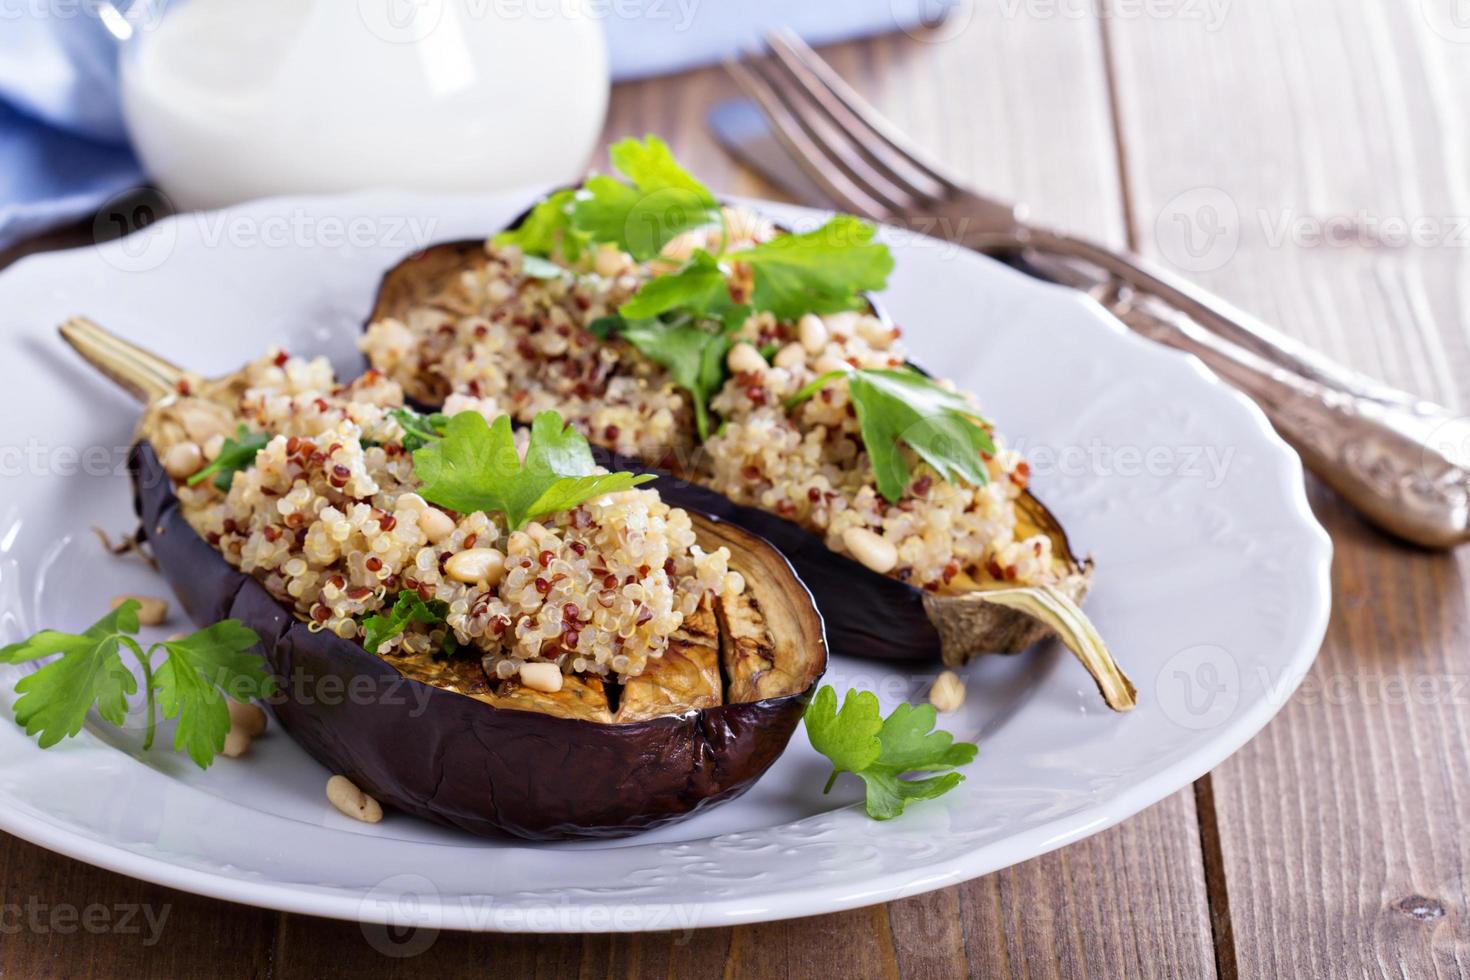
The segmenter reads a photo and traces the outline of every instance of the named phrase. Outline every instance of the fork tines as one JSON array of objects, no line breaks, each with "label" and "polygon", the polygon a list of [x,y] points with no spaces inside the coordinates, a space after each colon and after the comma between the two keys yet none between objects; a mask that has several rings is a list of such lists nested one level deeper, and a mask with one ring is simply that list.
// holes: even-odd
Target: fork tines
[{"label": "fork tines", "polygon": [[840,208],[878,221],[891,220],[963,190],[888,122],[790,29],[782,29],[766,35],[769,54],[751,54],[741,60],[727,60],[726,66],[739,87],[760,107],[788,153]]}]

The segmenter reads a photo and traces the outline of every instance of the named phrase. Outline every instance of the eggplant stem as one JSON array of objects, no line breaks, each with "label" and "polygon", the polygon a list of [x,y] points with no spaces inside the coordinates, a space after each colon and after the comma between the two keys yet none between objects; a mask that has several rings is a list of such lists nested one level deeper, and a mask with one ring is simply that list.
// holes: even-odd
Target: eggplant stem
[{"label": "eggplant stem", "polygon": [[978,600],[1024,612],[1051,628],[1091,675],[1107,705],[1115,711],[1129,711],[1137,705],[1137,689],[1117,664],[1097,631],[1080,607],[1064,593],[1049,584],[1040,586],[981,590],[970,594]]},{"label": "eggplant stem", "polygon": [[91,320],[77,316],[68,319],[57,328],[61,337],[91,365],[142,403],[146,404],[176,392],[178,383],[185,378],[185,371],[170,362],[109,332]]}]

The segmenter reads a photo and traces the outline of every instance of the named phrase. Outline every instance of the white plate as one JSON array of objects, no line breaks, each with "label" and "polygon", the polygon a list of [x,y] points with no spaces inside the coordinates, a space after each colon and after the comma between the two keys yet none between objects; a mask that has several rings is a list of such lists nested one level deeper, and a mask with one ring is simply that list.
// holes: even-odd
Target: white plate
[{"label": "white plate", "polygon": [[[325,772],[278,730],[242,761],[223,760],[205,773],[160,747],[143,755],[136,733],[91,726],[78,738],[43,753],[9,719],[17,668],[0,668],[0,828],[59,852],[158,883],[249,904],[371,922],[495,930],[618,931],[724,925],[830,912],[933,890],[1025,860],[1109,827],[1203,775],[1260,730],[1304,676],[1322,639],[1329,610],[1329,542],[1308,511],[1299,462],[1254,407],[1189,359],[1136,339],[1089,301],[962,251],[893,233],[899,267],[885,301],[920,361],[978,393],[1003,432],[1032,456],[1036,488],[1099,567],[1088,610],[1140,690],[1141,705],[1126,717],[1110,713],[1077,663],[1050,646],[1017,658],[988,658],[968,669],[969,703],[944,725],[982,745],[961,789],[882,824],[861,813],[859,782],[847,776],[824,798],[825,765],[802,735],[747,797],[675,826],[619,842],[542,845],[476,839],[398,814],[373,827],[342,818],[324,800]],[[164,589],[140,561],[105,557],[87,527],[132,528],[129,487],[121,469],[137,408],[80,362],[53,334],[61,318],[77,312],[205,374],[230,370],[276,341],[299,353],[328,352],[342,373],[360,369],[353,343],[381,272],[407,252],[433,241],[484,234],[514,215],[530,197],[439,199],[379,195],[260,202],[231,212],[174,218],[109,246],[30,257],[0,276],[0,314],[14,343],[0,402],[14,445],[0,448],[0,627],[7,642],[42,626],[77,630],[95,619],[113,594]],[[877,690],[886,707],[917,694],[934,674],[837,659],[828,680]],[[775,215],[803,227],[811,213],[770,205]]]}]

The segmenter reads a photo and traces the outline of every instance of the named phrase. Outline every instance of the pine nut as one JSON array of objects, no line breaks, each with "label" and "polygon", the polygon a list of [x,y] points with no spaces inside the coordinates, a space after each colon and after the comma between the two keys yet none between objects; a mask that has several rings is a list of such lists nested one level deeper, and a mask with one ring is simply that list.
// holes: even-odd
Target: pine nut
[{"label": "pine nut", "polygon": [[445,572],[453,580],[467,584],[483,584],[491,586],[498,584],[503,576],[505,565],[505,555],[494,548],[471,548],[451,556],[445,563]]},{"label": "pine nut", "polygon": [[872,347],[879,350],[888,348],[894,338],[891,328],[884,325],[878,318],[870,316],[862,316],[855,323],[855,332]]},{"label": "pine nut", "polygon": [[660,257],[676,263],[681,263],[688,260],[692,255],[696,247],[702,244],[697,233],[693,230],[677,235],[664,246],[660,253]]},{"label": "pine nut", "polygon": [[141,595],[120,595],[113,598],[109,604],[109,609],[115,609],[126,601],[135,600],[140,604],[137,613],[140,625],[154,626],[162,623],[167,619],[168,605],[166,601],[159,598]]},{"label": "pine nut", "polygon": [[805,362],[807,354],[805,347],[799,343],[794,342],[785,346],[775,355],[773,362],[776,367],[788,369],[795,367]]},{"label": "pine nut", "polygon": [[842,536],[844,544],[853,557],[868,568],[880,574],[886,574],[894,568],[898,560],[897,550],[894,544],[875,532],[863,527],[851,527],[844,531]]},{"label": "pine nut", "polygon": [[252,740],[251,736],[238,727],[232,727],[227,734],[221,754],[229,758],[240,758],[248,752]]},{"label": "pine nut", "polygon": [[520,669],[520,681],[526,687],[547,693],[557,693],[562,689],[564,679],[560,668],[554,663],[533,662],[523,664]]},{"label": "pine nut", "polygon": [[435,508],[429,508],[420,512],[418,519],[418,525],[425,534],[430,543],[437,543],[452,534],[456,526],[455,521],[442,511]]},{"label": "pine nut", "polygon": [[814,366],[817,373],[822,374],[834,372],[846,372],[852,367],[846,360],[839,356],[828,353],[819,357]]},{"label": "pine nut", "polygon": [[202,446],[203,455],[207,460],[212,461],[217,457],[222,449],[225,438],[222,434],[216,433],[205,440]]},{"label": "pine nut", "polygon": [[203,454],[199,446],[193,442],[185,441],[174,445],[164,454],[163,465],[169,476],[177,480],[182,480],[196,473],[203,466]]},{"label": "pine nut", "polygon": [[733,346],[727,356],[727,366],[733,374],[749,373],[763,374],[767,368],[767,363],[758,350],[751,343],[742,342]]},{"label": "pine nut", "polygon": [[341,775],[334,775],[326,782],[326,796],[334,807],[347,816],[365,823],[378,823],[384,815],[379,802],[359,789],[350,779]]},{"label": "pine nut", "polygon": [[802,316],[798,323],[798,329],[799,341],[808,352],[814,354],[820,353],[827,343],[829,338],[829,333],[825,324],[819,316],[810,313]]},{"label": "pine nut", "polygon": [[954,671],[946,670],[939,675],[934,682],[929,693],[929,701],[940,712],[952,712],[957,710],[963,705],[966,695],[966,689],[964,683]]},{"label": "pine nut", "polygon": [[256,704],[227,699],[232,731],[239,730],[251,738],[261,735],[267,727],[266,713]]},{"label": "pine nut", "polygon": [[626,256],[616,246],[605,243],[599,246],[594,259],[594,268],[598,276],[610,279],[616,277],[626,269],[628,264]]}]

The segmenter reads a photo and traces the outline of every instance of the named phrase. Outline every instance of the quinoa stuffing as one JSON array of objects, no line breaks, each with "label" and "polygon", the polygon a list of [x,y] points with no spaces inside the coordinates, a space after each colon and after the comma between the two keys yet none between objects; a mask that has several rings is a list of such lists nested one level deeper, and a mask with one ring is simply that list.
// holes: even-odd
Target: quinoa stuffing
[{"label": "quinoa stuffing", "polygon": [[[560,677],[627,682],[660,660],[689,618],[745,588],[724,547],[707,553],[697,543],[689,513],[663,503],[655,491],[631,487],[594,495],[511,528],[505,515],[484,510],[461,513],[436,505],[405,444],[403,392],[398,382],[375,370],[344,386],[336,383],[326,359],[303,360],[274,349],[224,383],[192,382],[151,410],[143,428],[176,484],[183,515],[197,532],[314,628],[361,641],[371,631],[378,655],[390,660],[449,652],[480,660],[488,682],[517,679],[526,686],[560,690]],[[489,420],[502,416],[495,399],[457,394],[445,404],[450,413],[475,412]],[[219,467],[228,445],[260,445],[237,465]],[[598,470],[588,486],[603,487],[619,481]],[[515,434],[519,455],[528,456],[529,434]]]},{"label": "quinoa stuffing", "polygon": [[[604,339],[596,334],[617,307],[725,235],[729,292],[735,298],[751,292],[751,270],[741,264],[741,252],[781,237],[776,227],[745,209],[724,208],[718,226],[681,233],[645,262],[604,242],[570,262],[557,250],[550,257],[570,272],[565,279],[526,275],[527,258],[517,245],[489,241],[479,262],[405,315],[372,323],[360,343],[373,366],[432,404],[449,392],[493,399],[521,422],[547,408],[563,412],[595,445],[665,465],[739,503],[765,508],[823,537],[829,547],[878,571],[935,592],[962,591],[983,583],[1050,584],[1066,573],[1053,558],[1051,538],[1021,526],[1014,505],[1028,485],[1029,465],[986,426],[993,451],[981,453],[984,480],[948,480],[907,444],[897,447],[910,478],[892,500],[880,491],[847,381],[838,377],[793,408],[786,403],[820,376],[853,370],[904,370],[909,358],[896,327],[861,309],[780,317],[770,310],[745,310],[728,338],[721,383],[711,392],[709,408],[722,422],[701,445],[693,424],[689,393],[676,387],[667,370],[615,334]],[[569,378],[585,378],[593,365],[605,365],[595,390],[580,395]]]}]

